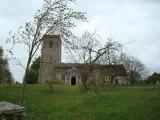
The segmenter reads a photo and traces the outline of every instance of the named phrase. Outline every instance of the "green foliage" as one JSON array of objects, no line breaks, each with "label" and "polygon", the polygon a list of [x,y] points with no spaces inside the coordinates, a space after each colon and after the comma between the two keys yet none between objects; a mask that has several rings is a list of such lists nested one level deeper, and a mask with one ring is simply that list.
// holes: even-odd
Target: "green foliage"
[{"label": "green foliage", "polygon": [[30,69],[27,73],[25,77],[27,85],[28,84],[36,84],[38,81],[38,72],[32,69]]},{"label": "green foliage", "polygon": [[160,74],[158,73],[153,73],[152,75],[148,77],[148,82],[150,83],[157,84],[155,83],[159,80],[160,82]]},{"label": "green foliage", "polygon": [[[25,105],[27,110],[26,113],[26,120],[84,120],[107,120],[105,119],[112,120],[159,120],[160,116],[160,98],[159,94],[160,92],[160,88],[155,86],[115,86],[111,88],[109,87],[104,87],[100,92],[98,96],[92,91],[86,92],[82,91],[78,86],[56,85],[54,87],[54,92],[48,92],[48,87],[44,85],[27,85],[26,99]],[[7,101],[12,102],[18,104],[20,100],[18,99],[20,94],[21,86],[14,86],[10,88],[6,86],[0,86],[0,93],[4,93],[0,95],[0,101]]]},{"label": "green foliage", "polygon": [[11,85],[12,79],[13,81],[12,75],[8,67],[8,60],[4,58],[4,52],[2,47],[0,47],[0,83],[10,83]]},{"label": "green foliage", "polygon": [[3,49],[4,48],[0,47],[0,58],[3,57]]},{"label": "green foliage", "polygon": [[40,66],[40,57],[39,57],[35,59],[32,63],[30,68],[36,71],[38,71]]},{"label": "green foliage", "polygon": [[[71,47],[72,43],[71,39],[69,38],[75,37],[72,31],[73,29],[76,25],[76,21],[86,21],[86,16],[85,18],[86,13],[77,10],[77,8],[72,6],[74,5],[76,0],[44,0],[44,2],[41,8],[37,10],[36,14],[34,16],[33,20],[28,22],[24,25],[19,27],[17,31],[15,33],[11,31],[9,32],[9,36],[6,42],[10,44],[11,47],[9,52],[13,55],[13,52],[15,48],[16,48],[18,44],[24,47],[25,45],[25,49],[28,53],[27,59],[27,63],[25,67],[25,76],[27,76],[29,69],[31,63],[37,52],[42,44],[43,36],[51,34],[53,35],[56,34],[60,35],[63,40],[64,46],[69,49]],[[23,79],[23,86],[21,98],[21,102],[23,103],[24,99],[25,87],[26,79]]]},{"label": "green foliage", "polygon": [[26,72],[25,79],[27,80],[25,80],[27,84],[34,84],[38,83],[38,73],[40,65],[40,57],[39,57],[35,59],[32,63],[27,73]]}]

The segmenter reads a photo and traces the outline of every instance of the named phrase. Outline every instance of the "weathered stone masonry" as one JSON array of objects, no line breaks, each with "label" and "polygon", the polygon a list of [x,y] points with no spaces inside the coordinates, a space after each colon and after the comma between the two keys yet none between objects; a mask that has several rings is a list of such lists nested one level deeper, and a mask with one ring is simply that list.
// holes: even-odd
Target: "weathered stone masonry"
[{"label": "weathered stone masonry", "polygon": [[[41,53],[40,67],[38,79],[40,83],[45,83],[46,81],[55,80],[59,81],[62,83],[70,84],[73,85],[80,84],[81,82],[81,76],[79,72],[79,70],[83,70],[84,69],[83,64],[75,63],[61,63],[61,46],[62,42],[60,36],[58,35],[47,35],[43,37],[43,43]],[[95,78],[99,80],[104,81],[107,83],[118,83],[125,84],[127,81],[127,74],[125,70],[123,65],[101,65],[97,64],[93,66],[93,70]]]}]

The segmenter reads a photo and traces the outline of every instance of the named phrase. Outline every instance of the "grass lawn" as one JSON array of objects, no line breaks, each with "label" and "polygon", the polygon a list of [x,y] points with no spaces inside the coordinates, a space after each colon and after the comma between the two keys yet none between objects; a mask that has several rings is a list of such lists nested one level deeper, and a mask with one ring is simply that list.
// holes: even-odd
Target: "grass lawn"
[{"label": "grass lawn", "polygon": [[[115,86],[111,88],[106,87],[101,90],[99,95],[97,95],[92,92],[83,92],[79,86],[75,86],[59,85],[55,86],[53,93],[49,92],[48,87],[44,85],[34,85],[32,86],[27,86],[25,96],[25,104],[27,109],[26,116],[26,120],[160,120],[160,87],[152,86]],[[21,86],[14,86],[10,87],[6,86],[0,86],[0,101],[7,101],[18,104],[19,102],[21,91]]]}]

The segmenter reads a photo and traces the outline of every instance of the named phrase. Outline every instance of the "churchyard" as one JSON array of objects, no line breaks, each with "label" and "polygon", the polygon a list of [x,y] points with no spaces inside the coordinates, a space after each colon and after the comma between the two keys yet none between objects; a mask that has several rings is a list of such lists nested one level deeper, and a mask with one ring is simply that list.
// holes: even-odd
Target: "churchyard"
[{"label": "churchyard", "polygon": [[[160,87],[158,86],[145,85],[131,86],[106,86],[100,89],[99,90],[99,94],[95,94],[94,92],[90,90],[86,92],[82,90],[81,86],[59,85],[55,85],[52,92],[49,90],[47,85],[26,85],[25,99],[24,103],[26,107],[25,119],[28,120],[159,120],[160,116]],[[0,101],[7,101],[12,103],[19,104],[21,94],[22,86],[20,85],[15,85],[11,87],[7,85],[0,85]]]}]

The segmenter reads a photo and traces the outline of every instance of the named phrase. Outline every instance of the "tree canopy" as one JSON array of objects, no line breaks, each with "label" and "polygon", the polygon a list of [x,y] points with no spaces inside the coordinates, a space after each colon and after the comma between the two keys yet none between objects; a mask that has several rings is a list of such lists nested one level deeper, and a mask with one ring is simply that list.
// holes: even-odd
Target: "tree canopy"
[{"label": "tree canopy", "polygon": [[38,82],[38,75],[40,63],[40,57],[39,57],[34,60],[29,68],[29,69],[25,76],[26,82],[28,84],[37,84]]},{"label": "tree canopy", "polygon": [[[44,2],[41,9],[38,9],[32,21],[27,22],[24,26],[20,26],[16,33],[11,31],[10,31],[9,35],[10,35],[8,39],[7,38],[7,42],[11,44],[11,49],[7,50],[12,54],[10,55],[14,55],[13,49],[14,49],[17,44],[18,44],[26,48],[26,52],[28,52],[27,57],[27,63],[24,67],[25,71],[25,75],[27,73],[35,55],[39,49],[42,43],[42,39],[44,35],[55,34],[61,35],[61,37],[63,40],[64,45],[68,48],[70,48],[71,43],[69,39],[75,35],[72,33],[72,29],[76,26],[76,21],[85,21],[86,19],[85,15],[86,13],[79,11],[76,10],[78,9],[73,7],[73,4],[75,4],[76,0],[44,0]],[[25,91],[25,83],[26,81],[27,80],[23,79],[23,87],[21,101],[23,104],[24,89]]]},{"label": "tree canopy", "polygon": [[149,83],[150,83],[157,84],[155,83],[159,80],[160,82],[160,73],[153,73],[152,75],[147,78],[149,79],[147,79]]},{"label": "tree canopy", "polygon": [[8,62],[9,61],[5,58],[4,57],[4,52],[2,47],[0,47],[0,83],[2,84],[3,83],[7,83],[11,84],[13,82],[13,78],[11,73],[9,69]]},{"label": "tree canopy", "polygon": [[145,66],[141,61],[134,57],[126,54],[125,53],[121,53],[121,59],[120,64],[121,62],[124,66],[126,70],[127,71],[130,78],[128,79],[130,79],[132,83],[136,81],[138,81],[142,78],[142,74],[143,76],[146,72],[147,73],[146,67]]}]

